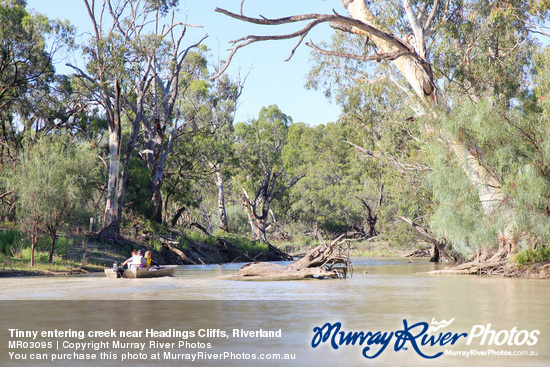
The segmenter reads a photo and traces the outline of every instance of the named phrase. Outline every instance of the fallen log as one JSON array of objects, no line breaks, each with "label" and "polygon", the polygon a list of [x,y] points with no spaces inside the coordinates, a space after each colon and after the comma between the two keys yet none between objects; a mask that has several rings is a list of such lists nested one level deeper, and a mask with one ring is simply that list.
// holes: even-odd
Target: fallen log
[{"label": "fallen log", "polygon": [[267,262],[255,262],[247,264],[240,268],[239,272],[235,274],[220,277],[221,279],[244,280],[268,280],[272,281],[285,280],[295,280],[313,278],[340,278],[335,272],[325,270],[321,268],[296,268],[290,265],[286,266]]},{"label": "fallen log", "polygon": [[275,281],[279,280],[318,279],[328,279],[326,278],[339,279],[346,278],[351,269],[351,262],[349,259],[349,246],[344,246],[348,241],[342,235],[327,245],[320,235],[321,245],[308,251],[303,258],[297,260],[290,264],[285,265],[263,262],[255,262],[246,264],[240,268],[237,273],[225,276],[219,277],[220,279],[241,280],[264,280]]}]

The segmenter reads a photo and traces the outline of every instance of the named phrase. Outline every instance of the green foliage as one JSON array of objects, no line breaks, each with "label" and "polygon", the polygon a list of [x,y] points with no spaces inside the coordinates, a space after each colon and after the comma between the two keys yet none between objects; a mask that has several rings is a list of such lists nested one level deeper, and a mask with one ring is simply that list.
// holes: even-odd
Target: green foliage
[{"label": "green foliage", "polygon": [[161,241],[157,238],[150,238],[149,240],[149,244],[154,250],[158,252],[162,251],[163,247],[163,245]]},{"label": "green foliage", "polygon": [[362,161],[358,160],[351,146],[343,141],[348,139],[341,125],[334,124],[320,125],[312,127],[302,124],[296,124],[291,126],[288,137],[288,142],[283,151],[283,159],[286,165],[296,172],[303,172],[307,175],[302,179],[290,190],[289,199],[291,203],[287,217],[306,222],[312,225],[318,224],[320,228],[336,233],[355,227],[361,227],[363,216],[363,207],[357,197],[364,197],[367,190],[376,190],[374,182],[370,181],[369,170]]},{"label": "green foliage", "polygon": [[[6,257],[16,258],[26,260],[31,260],[31,245],[28,239],[24,237],[22,232],[16,231],[17,233],[8,235],[6,239],[5,246],[2,252]],[[35,251],[40,252],[46,252],[49,248],[51,241],[50,237],[45,237],[40,239],[37,243],[35,247]],[[45,262],[43,256],[41,261]],[[5,248],[7,252],[3,252]],[[47,256],[45,260],[48,260]]]},{"label": "green foliage", "polygon": [[253,241],[246,237],[228,233],[221,231],[215,233],[215,237],[223,238],[232,244],[250,253],[264,252],[269,251],[268,244],[260,241]]},{"label": "green foliage", "polygon": [[[230,204],[226,206],[226,211],[228,223],[229,230],[231,233],[243,236],[250,233],[250,225],[248,221],[247,215],[241,207],[237,205]],[[211,217],[212,228],[219,228],[220,224],[220,219],[218,213],[213,214]],[[223,230],[219,232],[224,233]],[[218,236],[217,234],[214,236]]]},{"label": "green foliage", "polygon": [[69,254],[70,250],[74,245],[75,243],[74,239],[66,236],[67,235],[61,234],[56,240],[56,254],[62,257],[66,257]]},{"label": "green foliage", "polygon": [[145,163],[134,155],[133,155],[130,161],[128,172],[127,187],[125,195],[125,200],[127,209],[132,211],[139,215],[147,217],[151,214],[149,209],[149,202],[147,199],[149,195],[149,191],[148,186],[150,178],[150,173]]},{"label": "green foliage", "polygon": [[[484,247],[491,248],[495,246],[497,235],[507,228],[515,233],[528,233],[542,239],[550,237],[550,225],[544,213],[550,205],[550,171],[545,166],[550,157],[543,147],[550,138],[548,129],[540,127],[547,125],[547,121],[543,114],[520,107],[514,110],[504,111],[484,101],[476,103],[464,102],[454,107],[453,114],[445,117],[441,122],[447,131],[462,141],[469,141],[478,148],[473,153],[502,183],[502,190],[506,196],[505,203],[489,215],[481,207],[477,189],[464,173],[466,162],[462,162],[444,146],[432,144],[430,153],[432,170],[427,177],[430,182],[438,204],[432,219],[432,226],[441,236],[450,240],[455,250],[466,257],[472,256],[476,249]],[[520,249],[528,244],[520,239],[518,245]]]},{"label": "green foliage", "polygon": [[270,106],[262,108],[259,114],[258,119],[254,119],[246,123],[238,123],[235,127],[235,131],[236,141],[234,145],[235,153],[239,161],[239,172],[237,176],[237,182],[251,193],[255,192],[255,186],[258,181],[265,179],[266,174],[283,170],[283,165],[281,153],[282,148],[285,146],[289,127],[292,122],[291,118],[283,113],[275,104]]},{"label": "green foliage", "polygon": [[22,240],[21,231],[13,230],[9,230],[0,231],[0,252],[7,256],[12,256],[17,250],[17,248]]},{"label": "green foliage", "polygon": [[506,105],[522,91],[528,78],[529,66],[535,43],[528,26],[529,22],[528,17],[530,2],[508,0],[500,3],[482,1],[472,2],[457,2],[452,4],[453,17],[452,21],[444,22],[432,44],[434,69],[438,72],[449,98],[454,95],[467,96],[475,100],[479,98],[490,98]]},{"label": "green foliage", "polygon": [[240,123],[235,126],[235,141],[234,146],[235,154],[239,161],[234,180],[242,202],[246,203],[247,209],[255,214],[256,222],[253,227],[258,229],[254,235],[267,243],[266,230],[270,218],[269,213],[278,202],[284,201],[283,196],[288,194],[288,188],[292,187],[300,178],[304,172],[299,173],[284,162],[282,151],[287,143],[288,132],[293,120],[286,115],[275,105],[270,106],[262,108],[258,118],[245,123]]},{"label": "green foliage", "polygon": [[9,186],[15,193],[18,198],[18,213],[22,221],[31,220],[36,216],[40,216],[45,229],[55,223],[62,224],[70,220],[80,219],[75,215],[80,213],[85,208],[88,201],[92,196],[98,167],[95,153],[88,144],[77,146],[66,137],[57,137],[53,136],[39,139],[34,146],[29,146],[21,156],[21,160],[9,180]]},{"label": "green foliage", "polygon": [[550,262],[550,247],[543,247],[535,250],[533,249],[526,249],[514,255],[512,259],[520,265],[523,265],[536,262]]},{"label": "green foliage", "polygon": [[92,197],[98,175],[97,157],[89,144],[75,145],[67,136],[47,136],[38,139],[35,144],[26,148],[21,155],[19,163],[14,170],[6,177],[7,187],[12,190],[17,198],[17,218],[22,224],[23,230],[29,234],[32,246],[45,232],[54,238],[58,230],[65,224],[76,224],[85,223],[84,220],[90,217],[87,205]]},{"label": "green foliage", "polygon": [[189,242],[196,242],[203,243],[211,245],[215,245],[216,241],[216,237],[206,235],[205,233],[193,230],[186,230],[180,238],[179,242],[182,247],[185,248]]},{"label": "green foliage", "polygon": [[[48,42],[59,47],[63,44],[71,46],[74,37],[75,29],[66,22],[50,20],[40,14],[31,14],[25,9],[26,1],[1,1],[0,6],[0,52],[2,56],[2,65],[0,69],[0,108],[6,111],[10,107],[21,102],[27,97],[32,99],[32,95],[48,89],[48,84],[54,77],[54,68],[52,60],[54,53],[48,50]],[[26,94],[32,90],[31,96]]]},{"label": "green foliage", "polygon": [[[295,123],[275,105],[262,108],[256,119],[233,125],[233,120],[242,84],[224,76],[214,81],[207,80],[209,63],[206,46],[189,49],[178,76],[179,95],[173,109],[163,110],[165,100],[158,98],[176,66],[170,38],[149,31],[127,38],[116,26],[82,48],[88,60],[87,72],[97,82],[84,85],[71,77],[56,76],[48,46],[62,42],[71,47],[74,30],[67,22],[51,21],[41,15],[25,11],[26,1],[8,0],[0,2],[0,49],[3,61],[0,70],[0,119],[2,136],[0,196],[12,190],[13,194],[2,196],[2,217],[17,218],[34,243],[48,231],[55,239],[55,232],[65,224],[78,224],[80,218],[88,217],[94,187],[103,181],[90,142],[98,142],[105,149],[107,122],[102,109],[88,110],[95,98],[90,94],[120,79],[123,95],[122,145],[130,139],[133,119],[149,130],[139,138],[129,164],[125,208],[128,218],[151,218],[151,174],[156,167],[163,167],[161,185],[165,219],[184,213],[186,220],[200,222],[210,230],[220,226],[217,195],[224,188],[229,230],[238,236],[216,231],[216,235],[253,252],[262,246],[243,237],[250,231],[249,218],[239,205],[248,196],[260,212],[271,209],[284,230],[293,234],[297,242],[311,241],[304,233],[315,227],[332,234],[365,227],[366,203],[377,213],[377,229],[389,247],[407,246],[419,235],[398,217],[405,216],[424,226],[466,259],[482,248],[493,248],[503,229],[517,234],[518,262],[547,259],[546,250],[526,250],[533,237],[545,243],[550,236],[550,132],[548,128],[550,113],[550,48],[538,49],[531,30],[548,15],[548,1],[450,2],[416,1],[412,8],[434,14],[435,27],[425,31],[428,61],[449,111],[432,110],[429,117],[419,118],[426,106],[407,96],[412,90],[391,62],[370,63],[355,59],[316,54],[307,86],[321,89],[343,108],[339,121],[317,126]],[[498,209],[490,212],[481,207],[478,184],[468,176],[469,167],[451,145],[457,143],[479,160],[481,166],[495,177],[505,198]],[[411,31],[402,2],[371,1],[368,6],[384,29],[406,40]],[[164,17],[179,4],[177,0],[147,0],[141,3],[132,24],[136,27],[160,19],[159,29],[171,22]],[[361,55],[380,53],[371,40],[337,31],[327,49]],[[29,241],[12,231],[0,231],[0,253],[28,256]],[[195,231],[186,231],[180,243],[195,241],[213,244],[214,238]],[[277,197],[253,197],[267,181],[276,182],[273,192],[282,191]],[[73,240],[60,235],[57,245],[58,254],[66,254]],[[155,233],[167,233],[168,226],[146,221],[143,228]],[[172,121],[175,133],[165,162],[156,160],[167,150]],[[79,141],[57,137],[65,126]],[[37,243],[38,253],[47,249],[48,237]],[[145,90],[137,87],[153,75],[157,76]],[[302,174],[307,175],[290,188],[282,190]],[[138,116],[137,102],[143,96],[142,115]],[[155,238],[149,244],[158,250],[163,245]],[[154,70],[144,71],[154,55]],[[379,194],[383,195],[382,205],[378,207]]]},{"label": "green foliage", "polygon": [[434,144],[430,153],[434,155],[432,163],[433,170],[425,177],[431,185],[435,202],[435,210],[431,218],[430,228],[441,238],[447,238],[453,245],[454,250],[466,258],[470,258],[479,247],[493,247],[496,237],[497,225],[486,227],[485,217],[477,196],[477,192],[463,172],[455,157],[443,147]]},{"label": "green foliage", "polygon": [[[44,263],[48,261],[48,257],[49,255],[47,251],[36,251],[36,249],[34,255],[35,261],[36,261],[40,263]],[[23,260],[30,261],[32,256],[30,247],[25,247],[27,248],[22,249],[20,254],[20,258]]]},{"label": "green foliage", "polygon": [[157,233],[159,234],[166,235],[168,231],[169,227],[167,223],[157,223],[156,221],[148,219],[143,220],[143,227],[144,231],[149,232]]},{"label": "green foliage", "polygon": [[395,248],[386,243],[385,244],[373,243],[357,243],[354,247],[351,252],[351,256],[356,257],[392,257],[396,256]]}]

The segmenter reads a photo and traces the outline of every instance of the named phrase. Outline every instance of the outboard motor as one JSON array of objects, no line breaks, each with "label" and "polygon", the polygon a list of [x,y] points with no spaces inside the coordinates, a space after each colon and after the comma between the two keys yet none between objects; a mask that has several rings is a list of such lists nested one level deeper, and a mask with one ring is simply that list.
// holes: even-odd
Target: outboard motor
[{"label": "outboard motor", "polygon": [[123,266],[118,266],[120,265],[116,262],[114,262],[113,266],[113,270],[116,274],[117,278],[121,278],[123,275],[124,270]]}]

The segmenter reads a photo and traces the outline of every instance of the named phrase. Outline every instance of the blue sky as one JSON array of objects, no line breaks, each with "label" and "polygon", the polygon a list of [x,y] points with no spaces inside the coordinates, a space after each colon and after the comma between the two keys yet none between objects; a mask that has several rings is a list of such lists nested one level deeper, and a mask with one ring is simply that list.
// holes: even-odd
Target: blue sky
[{"label": "blue sky", "polygon": [[[326,99],[321,91],[306,90],[304,86],[307,74],[311,66],[309,61],[310,49],[302,44],[291,60],[285,62],[297,40],[256,43],[241,49],[234,58],[228,71],[229,75],[248,75],[237,113],[237,122],[256,117],[262,106],[277,104],[283,112],[292,117],[294,122],[304,122],[311,125],[336,121],[340,112],[338,106]],[[214,59],[226,59],[230,45],[228,41],[250,34],[261,35],[285,33],[297,30],[300,25],[296,24],[282,28],[257,25],[244,23],[213,11],[217,6],[235,12],[239,12],[241,0],[180,0],[178,20],[205,27],[189,29],[186,38],[189,45],[206,34],[210,35],[205,44],[210,48]],[[307,0],[280,0],[276,1],[248,0],[244,4],[244,14],[250,16],[262,15],[271,18],[308,13],[332,13],[333,9],[342,14],[346,13],[339,1]],[[28,0],[28,8],[44,14],[50,18],[67,19],[77,27],[77,33],[81,35],[75,42],[79,43],[90,29],[90,22],[83,0]],[[315,42],[329,41],[332,31],[328,24],[323,24],[313,31],[306,40],[310,38]],[[82,61],[73,56],[71,62],[82,65]],[[70,72],[61,66],[65,61],[57,66],[60,72]]]}]

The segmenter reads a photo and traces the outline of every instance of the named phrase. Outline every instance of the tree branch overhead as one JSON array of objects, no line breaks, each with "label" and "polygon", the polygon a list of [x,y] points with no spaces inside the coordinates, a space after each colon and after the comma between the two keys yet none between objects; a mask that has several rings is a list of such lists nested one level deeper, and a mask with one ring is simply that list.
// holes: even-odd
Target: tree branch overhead
[{"label": "tree branch overhead", "polygon": [[393,34],[384,31],[359,20],[343,16],[334,11],[334,14],[305,14],[274,19],[269,19],[265,17],[256,18],[245,16],[241,14],[234,13],[224,9],[216,8],[215,11],[245,22],[261,25],[270,25],[274,26],[278,25],[294,23],[306,21],[310,21],[306,26],[294,32],[280,35],[248,35],[229,42],[234,45],[225,63],[218,73],[211,77],[212,80],[217,78],[225,72],[236,52],[241,48],[256,42],[272,40],[281,40],[299,38],[297,45],[293,48],[290,55],[286,61],[290,60],[298,46],[300,45],[307,34],[315,27],[320,24],[328,22],[333,28],[337,28],[351,33],[367,35],[371,35],[383,40],[392,46],[392,50],[384,53],[359,57],[359,55],[354,55],[340,54],[329,51],[322,50],[311,42],[307,42],[306,45],[313,48],[317,52],[337,56],[356,58],[362,60],[369,61],[386,59],[393,60],[400,57],[410,57],[419,63],[425,63],[425,60],[417,54],[412,46]]}]

